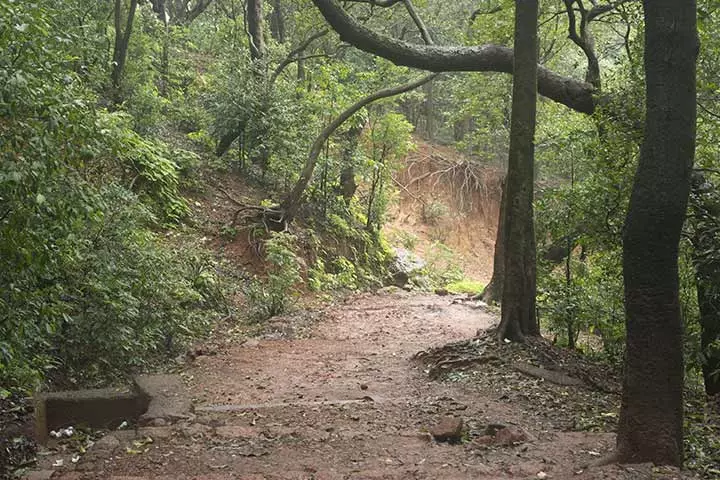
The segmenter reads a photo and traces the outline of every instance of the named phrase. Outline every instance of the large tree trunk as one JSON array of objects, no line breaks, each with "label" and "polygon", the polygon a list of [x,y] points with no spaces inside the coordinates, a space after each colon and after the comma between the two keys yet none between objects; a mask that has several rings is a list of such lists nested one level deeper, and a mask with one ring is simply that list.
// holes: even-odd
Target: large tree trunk
[{"label": "large tree trunk", "polygon": [[506,195],[506,179],[503,178],[501,184],[501,196],[500,209],[495,243],[493,271],[492,278],[481,294],[480,299],[489,304],[501,301],[503,293],[503,287],[505,279],[505,234],[507,226],[505,221],[506,217],[506,208],[507,202]]},{"label": "large tree trunk", "polygon": [[505,275],[502,298],[501,321],[498,330],[499,340],[523,341],[526,335],[539,335],[539,328],[536,317],[535,301],[536,291],[536,260],[533,209],[534,189],[534,138],[536,122],[537,82],[537,54],[538,0],[516,0],[515,5],[514,67],[509,159],[506,181],[505,236]]},{"label": "large tree trunk", "polygon": [[680,235],[685,217],[695,145],[696,97],[696,59],[698,48],[695,0],[644,0],[645,30],[646,117],[645,134],[623,234],[623,266],[627,331],[624,381],[617,441],[618,461],[623,462],[681,465],[683,456],[683,357],[682,324],[679,300],[678,255]]},{"label": "large tree trunk", "polygon": [[111,77],[114,99],[117,104],[121,101],[119,90],[127,58],[127,54],[138,0],[131,0],[129,9],[123,30],[123,23],[122,12],[123,0],[115,0],[114,9],[114,17],[115,35],[113,55],[113,67]]}]

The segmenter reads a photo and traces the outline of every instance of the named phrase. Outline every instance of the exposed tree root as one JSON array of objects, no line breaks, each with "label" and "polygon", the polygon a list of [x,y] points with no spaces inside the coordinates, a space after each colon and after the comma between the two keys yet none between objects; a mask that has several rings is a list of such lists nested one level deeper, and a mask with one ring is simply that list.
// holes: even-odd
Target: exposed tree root
[{"label": "exposed tree root", "polygon": [[565,374],[562,372],[549,370],[524,363],[517,362],[512,364],[512,368],[524,374],[550,382],[558,385],[567,386],[580,386],[585,385],[583,381]]},{"label": "exposed tree root", "polygon": [[519,372],[535,378],[539,378],[558,385],[584,387],[603,392],[617,394],[620,390],[618,380],[604,365],[596,364],[577,352],[560,348],[541,338],[528,338],[525,344],[510,344],[498,343],[492,330],[481,331],[472,339],[453,343],[417,353],[413,358],[423,363],[429,376],[434,379],[439,378],[455,371],[466,370],[489,363]]},{"label": "exposed tree root", "polygon": [[254,223],[263,225],[267,231],[286,231],[288,227],[288,223],[285,219],[285,215],[283,210],[277,207],[267,207],[256,205],[247,204],[235,198],[226,190],[218,186],[217,189],[222,193],[234,204],[239,207],[235,212],[231,224],[234,226],[240,224],[248,225]]}]

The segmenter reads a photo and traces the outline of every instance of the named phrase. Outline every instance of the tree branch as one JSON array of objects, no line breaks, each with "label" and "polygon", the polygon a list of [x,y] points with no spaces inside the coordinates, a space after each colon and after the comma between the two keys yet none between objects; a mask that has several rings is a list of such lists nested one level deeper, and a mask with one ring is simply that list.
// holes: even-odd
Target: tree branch
[{"label": "tree branch", "polygon": [[[418,45],[397,40],[391,37],[377,33],[361,25],[346,13],[335,0],[312,0],[333,29],[339,33],[341,39],[366,52],[386,58],[396,64],[436,72],[457,71],[494,72],[513,73],[513,49],[496,45],[488,45],[471,47],[455,46],[447,47],[431,45]],[[594,111],[595,103],[593,97],[594,87],[588,83],[564,77],[541,66],[538,69],[538,90],[540,94],[580,112],[589,114]]]},{"label": "tree branch", "polygon": [[278,77],[287,66],[296,61],[299,54],[300,54],[308,48],[312,42],[328,34],[330,30],[324,29],[312,35],[301,43],[298,47],[291,51],[283,61],[275,69],[269,80],[271,84],[275,82]]},{"label": "tree branch", "polygon": [[[568,19],[568,38],[576,44],[583,52],[587,60],[586,81],[591,84],[599,91],[601,86],[601,82],[599,62],[594,47],[594,43],[589,28],[591,20],[585,7],[582,0],[564,0]],[[577,5],[577,10],[580,17],[580,25],[578,30],[576,15],[573,5]]]},{"label": "tree branch", "polygon": [[476,20],[478,16],[483,15],[490,15],[499,12],[504,8],[500,5],[498,5],[487,9],[481,8],[477,9],[471,14],[470,19],[471,25]]},{"label": "tree branch", "polygon": [[416,25],[426,45],[430,45],[435,44],[426,26],[423,21],[420,17],[411,0],[402,0],[410,16]]},{"label": "tree branch", "polygon": [[437,73],[423,77],[418,80],[402,85],[381,90],[367,96],[358,101],[344,111],[329,124],[325,127],[315,140],[311,148],[299,179],[290,193],[282,203],[280,209],[283,213],[283,220],[289,223],[296,215],[300,207],[303,194],[310,182],[319,156],[325,144],[332,134],[346,121],[364,107],[378,100],[398,95],[415,89],[439,76]]},{"label": "tree branch", "polygon": [[187,25],[191,24],[194,20],[206,10],[212,2],[212,0],[199,0],[197,4],[189,11],[181,21],[182,25]]},{"label": "tree branch", "polygon": [[377,6],[386,8],[391,7],[398,3],[405,1],[403,0],[345,0],[354,3],[365,3],[370,4],[373,6]]}]

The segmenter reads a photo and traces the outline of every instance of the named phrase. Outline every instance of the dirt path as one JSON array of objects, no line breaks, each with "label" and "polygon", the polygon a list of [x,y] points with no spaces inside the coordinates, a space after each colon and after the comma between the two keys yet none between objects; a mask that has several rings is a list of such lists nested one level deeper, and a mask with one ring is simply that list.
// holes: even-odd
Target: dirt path
[{"label": "dirt path", "polygon": [[[578,478],[575,474],[597,454],[607,452],[613,440],[611,435],[555,431],[538,419],[538,411],[527,411],[490,392],[482,392],[462,382],[431,382],[411,356],[424,348],[470,337],[495,323],[495,317],[479,309],[452,303],[452,297],[414,296],[404,293],[355,297],[344,304],[328,308],[307,339],[269,339],[229,345],[213,355],[199,357],[185,374],[195,405],[195,417],[172,425],[141,429],[135,435],[149,440],[132,444],[131,435],[119,438],[133,453],[111,441],[112,455],[83,458],[75,470],[59,477],[66,480],[90,478],[143,479],[306,479],[459,479],[508,478]],[[446,415],[463,417],[471,440],[491,422],[521,426],[535,439],[519,446],[488,448],[469,440],[458,446],[433,442],[427,431]]]}]

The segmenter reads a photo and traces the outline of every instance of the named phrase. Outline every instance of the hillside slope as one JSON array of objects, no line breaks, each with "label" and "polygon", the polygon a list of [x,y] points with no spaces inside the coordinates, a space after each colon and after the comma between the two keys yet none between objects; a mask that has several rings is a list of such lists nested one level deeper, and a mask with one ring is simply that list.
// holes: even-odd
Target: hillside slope
[{"label": "hillside slope", "polygon": [[433,254],[433,246],[440,242],[450,249],[456,263],[461,266],[466,277],[485,283],[489,281],[492,274],[492,263],[501,196],[501,172],[497,167],[480,165],[472,162],[453,148],[431,144],[416,138],[417,148],[407,156],[403,170],[396,175],[395,179],[399,194],[397,201],[392,204],[384,231],[392,245],[407,248],[423,258]]}]

